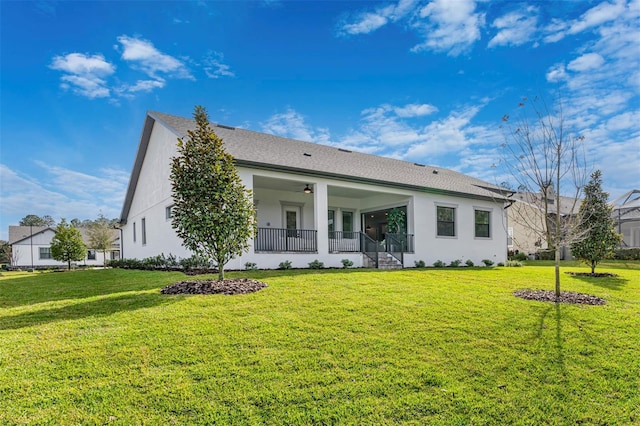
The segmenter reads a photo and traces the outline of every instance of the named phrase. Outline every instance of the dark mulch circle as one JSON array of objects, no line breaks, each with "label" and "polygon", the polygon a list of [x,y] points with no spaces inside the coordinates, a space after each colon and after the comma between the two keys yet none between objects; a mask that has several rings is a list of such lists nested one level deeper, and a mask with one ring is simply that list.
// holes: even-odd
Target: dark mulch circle
[{"label": "dark mulch circle", "polygon": [[544,302],[553,302],[577,304],[596,305],[603,305],[607,302],[605,300],[596,296],[573,292],[561,292],[560,297],[557,299],[554,291],[538,290],[524,289],[515,291],[513,294],[517,297],[528,300],[532,300]]},{"label": "dark mulch circle", "polygon": [[223,294],[227,295],[244,294],[255,292],[267,287],[267,284],[254,280],[243,278],[241,279],[205,280],[182,281],[172,284],[161,289],[161,294]]},{"label": "dark mulch circle", "polygon": [[567,274],[572,276],[589,277],[599,278],[612,277],[618,277],[619,275],[612,273],[599,273],[579,272],[564,272]]}]

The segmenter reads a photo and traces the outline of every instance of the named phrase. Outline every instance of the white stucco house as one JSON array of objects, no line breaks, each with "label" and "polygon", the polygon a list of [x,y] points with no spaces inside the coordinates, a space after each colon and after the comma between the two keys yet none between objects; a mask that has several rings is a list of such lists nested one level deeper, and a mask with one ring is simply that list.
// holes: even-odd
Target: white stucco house
[{"label": "white stucco house", "polygon": [[[319,260],[327,267],[341,267],[343,258],[351,260],[355,267],[412,266],[420,259],[429,265],[438,260],[448,263],[456,259],[472,261],[479,266],[484,258],[503,263],[507,256],[507,218],[505,196],[501,188],[455,171],[260,133],[213,123],[214,132],[223,139],[226,150],[234,157],[239,175],[245,187],[252,190],[257,213],[258,231],[249,251],[225,265],[229,269],[244,269],[246,263],[255,263],[258,268],[271,269],[288,260],[294,267],[307,268],[310,261]],[[171,200],[170,161],[176,154],[177,138],[184,138],[195,126],[194,120],[155,112],[147,112],[120,220],[122,232],[122,258],[144,258],[161,254],[188,257],[192,255],[182,245],[171,225]],[[388,213],[395,208],[405,211],[406,227],[400,233],[388,234]]]},{"label": "white stucco house", "polygon": [[[56,232],[54,227],[32,226],[9,226],[9,243],[12,249],[12,266],[20,268],[30,268],[67,267],[67,263],[57,261],[51,257],[51,242]],[[103,266],[105,262],[103,253],[89,247],[85,257],[82,261],[72,262],[76,265],[89,266]],[[118,230],[113,230],[113,241],[111,249],[106,252],[107,261],[120,258],[120,239]],[[86,229],[79,228],[85,244],[89,245],[89,241]]]}]

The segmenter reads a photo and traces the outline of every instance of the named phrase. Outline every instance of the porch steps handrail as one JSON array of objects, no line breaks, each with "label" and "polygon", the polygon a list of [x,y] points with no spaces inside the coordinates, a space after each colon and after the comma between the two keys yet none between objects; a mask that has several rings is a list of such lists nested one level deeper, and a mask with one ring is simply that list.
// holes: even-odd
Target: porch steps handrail
[{"label": "porch steps handrail", "polygon": [[374,263],[376,270],[379,265],[379,258],[378,254],[380,250],[380,246],[379,242],[373,239],[367,235],[363,232],[360,232],[360,243],[361,252]]}]

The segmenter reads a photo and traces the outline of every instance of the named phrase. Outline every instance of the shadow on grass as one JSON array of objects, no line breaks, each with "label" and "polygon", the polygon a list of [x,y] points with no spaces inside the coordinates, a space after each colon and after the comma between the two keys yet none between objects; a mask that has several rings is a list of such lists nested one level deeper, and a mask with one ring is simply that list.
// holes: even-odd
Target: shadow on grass
[{"label": "shadow on grass", "polygon": [[95,270],[64,272],[54,272],[1,280],[0,285],[0,309],[71,299],[77,300],[99,296],[106,296],[117,293],[158,289],[172,283],[179,281],[185,277],[182,273],[151,271],[138,271],[113,269]]},{"label": "shadow on grass", "polygon": [[158,306],[176,301],[179,299],[166,297],[158,293],[144,293],[140,294],[127,294],[119,296],[109,297],[99,299],[88,302],[81,302],[58,308],[46,309],[23,313],[11,316],[0,317],[0,330],[11,330],[40,325],[59,321],[72,320],[93,317],[105,317],[119,312],[132,311]]},{"label": "shadow on grass", "polygon": [[614,277],[596,277],[576,275],[571,275],[571,277],[596,286],[612,290],[622,291],[629,280],[625,278],[620,276]]}]

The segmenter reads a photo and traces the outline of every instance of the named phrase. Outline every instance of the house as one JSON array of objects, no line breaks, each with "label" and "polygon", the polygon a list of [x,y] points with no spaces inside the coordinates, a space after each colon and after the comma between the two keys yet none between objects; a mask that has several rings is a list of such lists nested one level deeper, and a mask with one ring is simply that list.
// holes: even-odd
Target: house
[{"label": "house", "polygon": [[640,190],[634,189],[624,194],[616,199],[611,203],[613,207],[612,216],[616,223],[616,231],[623,235],[622,247],[640,247]]},{"label": "house", "polygon": [[[12,266],[20,268],[29,268],[66,267],[67,263],[54,260],[51,255],[51,242],[56,232],[54,227],[38,226],[9,226],[9,241],[12,251]],[[89,266],[102,266],[105,264],[103,253],[94,249],[89,248],[84,261],[74,262],[78,265]],[[113,232],[113,243],[111,249],[106,252],[107,260],[119,259],[120,253],[119,231],[114,229]],[[85,243],[89,246],[88,234],[86,228],[79,228]]]},{"label": "house", "polygon": [[[246,188],[252,190],[257,214],[257,234],[248,252],[228,263],[228,269],[243,269],[246,263],[255,263],[258,268],[276,269],[282,261],[290,261],[293,267],[307,267],[310,262],[318,259],[327,267],[340,267],[344,258],[352,261],[355,266],[391,267],[413,266],[419,259],[429,265],[436,261],[470,260],[479,265],[485,259],[503,263],[507,255],[507,219],[504,193],[501,188],[455,171],[270,135],[219,124],[212,124],[215,133],[223,139],[227,151],[234,157],[239,175]],[[194,120],[155,112],[147,112],[121,215],[123,257],[140,259],[162,254],[188,258],[191,254],[182,245],[171,225],[172,200],[170,176],[170,159],[176,155],[176,138],[184,138],[195,126]],[[405,224],[399,233],[389,233],[388,217],[393,208],[405,212]]]},{"label": "house", "polygon": [[[548,249],[550,244],[546,241],[545,228],[544,200],[541,193],[527,192],[516,192],[509,197],[513,204],[507,209],[508,215],[508,251],[533,254],[539,251]],[[553,226],[556,214],[560,214],[563,228],[571,225],[571,219],[578,214],[581,202],[579,198],[560,196],[560,209],[556,205],[555,192],[549,192],[547,200],[548,205],[547,220]],[[562,259],[570,259],[570,253],[564,248],[561,253]]]}]

